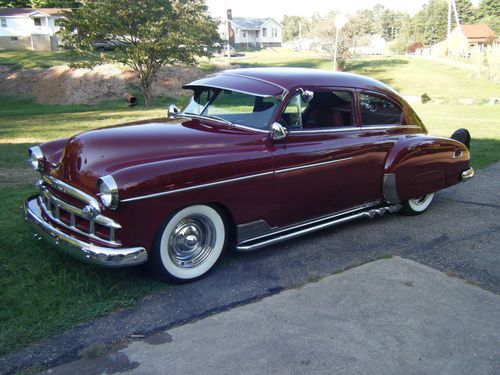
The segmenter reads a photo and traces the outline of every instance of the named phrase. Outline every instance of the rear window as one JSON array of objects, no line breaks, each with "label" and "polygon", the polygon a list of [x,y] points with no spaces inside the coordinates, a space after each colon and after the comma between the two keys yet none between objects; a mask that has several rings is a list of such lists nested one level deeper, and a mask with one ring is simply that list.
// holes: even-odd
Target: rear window
[{"label": "rear window", "polygon": [[379,96],[363,93],[359,97],[361,110],[362,122],[363,125],[398,125],[402,123],[402,111],[400,107],[393,102]]}]

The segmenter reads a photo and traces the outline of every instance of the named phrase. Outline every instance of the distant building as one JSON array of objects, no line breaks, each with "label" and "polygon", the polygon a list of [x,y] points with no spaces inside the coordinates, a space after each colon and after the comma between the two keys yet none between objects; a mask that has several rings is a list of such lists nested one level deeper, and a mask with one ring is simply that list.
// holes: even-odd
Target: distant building
[{"label": "distant building", "polygon": [[[459,25],[452,31],[447,39],[433,45],[428,48],[428,54],[435,56],[445,56],[449,53],[452,56],[461,56],[466,57],[472,54],[494,48],[499,46],[499,40],[494,31],[487,24],[470,24],[468,25]],[[426,54],[424,50],[421,54]]]},{"label": "distant building", "polygon": [[[229,20],[231,27],[230,41],[233,46],[246,48],[255,47],[259,48],[266,47],[281,47],[282,43],[282,32],[283,26],[272,18],[258,18],[234,17]],[[227,34],[228,28],[225,20],[218,29],[222,39],[227,40]]]},{"label": "distant building", "polygon": [[57,21],[63,17],[62,13],[64,9],[56,8],[0,8],[0,48],[11,49],[49,51],[58,49],[58,42],[55,34],[59,29]]},{"label": "distant building", "polygon": [[382,36],[374,34],[375,35],[364,35],[357,38],[355,45],[349,48],[350,54],[355,55],[380,55],[384,54],[386,45],[386,40]]}]

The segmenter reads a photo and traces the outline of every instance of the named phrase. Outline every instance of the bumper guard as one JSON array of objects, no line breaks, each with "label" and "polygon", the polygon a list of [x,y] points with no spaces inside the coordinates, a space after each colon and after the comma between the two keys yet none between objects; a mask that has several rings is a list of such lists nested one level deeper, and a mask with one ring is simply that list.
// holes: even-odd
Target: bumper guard
[{"label": "bumper guard", "polygon": [[144,247],[121,248],[111,248],[99,246],[79,240],[69,235],[54,227],[43,219],[38,201],[36,196],[32,196],[25,201],[24,206],[25,216],[36,232],[35,237],[42,238],[57,246],[58,249],[67,254],[82,261],[93,264],[106,267],[121,267],[137,265],[147,262],[148,257],[147,252]]}]

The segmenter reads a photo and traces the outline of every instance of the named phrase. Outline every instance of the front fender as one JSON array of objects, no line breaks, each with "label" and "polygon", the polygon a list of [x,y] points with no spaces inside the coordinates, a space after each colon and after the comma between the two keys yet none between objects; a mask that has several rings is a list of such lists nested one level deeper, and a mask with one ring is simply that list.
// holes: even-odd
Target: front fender
[{"label": "front fender", "polygon": [[460,176],[462,172],[470,167],[470,153],[466,146],[455,140],[422,135],[404,137],[394,145],[386,160],[384,167],[384,198],[391,203],[396,203],[428,194],[453,185],[461,181]]}]

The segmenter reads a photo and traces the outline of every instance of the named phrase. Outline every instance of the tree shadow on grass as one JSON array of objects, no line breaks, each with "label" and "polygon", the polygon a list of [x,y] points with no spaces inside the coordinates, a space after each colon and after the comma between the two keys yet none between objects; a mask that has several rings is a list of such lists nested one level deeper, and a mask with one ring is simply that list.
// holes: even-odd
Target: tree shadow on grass
[{"label": "tree shadow on grass", "polygon": [[395,58],[388,58],[382,57],[380,58],[367,59],[357,60],[352,60],[347,63],[346,70],[362,74],[374,73],[378,73],[385,72],[389,68],[401,65],[406,65],[409,63],[407,59]]}]

